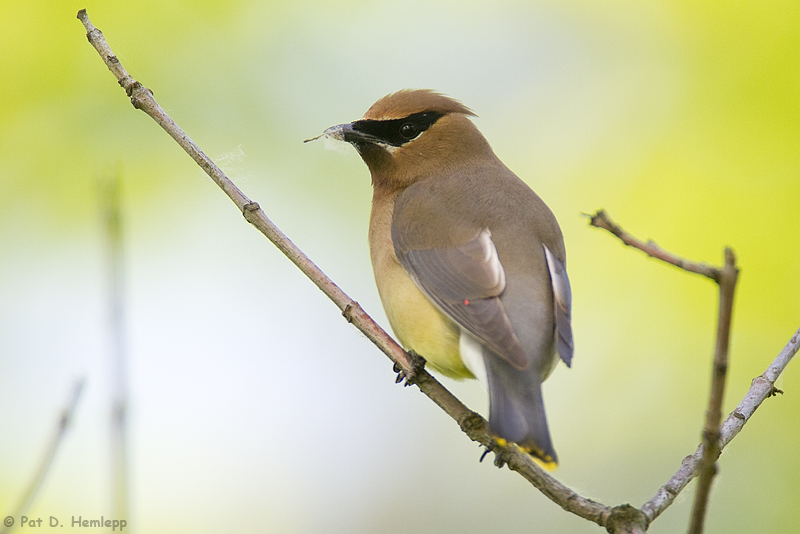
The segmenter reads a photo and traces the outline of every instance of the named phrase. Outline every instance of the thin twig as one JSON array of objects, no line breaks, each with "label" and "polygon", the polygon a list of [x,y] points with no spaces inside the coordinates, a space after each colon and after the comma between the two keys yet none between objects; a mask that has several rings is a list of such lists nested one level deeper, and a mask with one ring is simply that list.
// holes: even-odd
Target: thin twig
[{"label": "thin twig", "polygon": [[717,282],[721,273],[720,269],[701,263],[694,262],[684,259],[665,250],[652,241],[646,242],[640,240],[628,233],[624,230],[610,218],[604,210],[599,210],[593,215],[586,215],[590,220],[590,225],[599,228],[604,229],[616,236],[626,245],[639,249],[649,256],[660,260],[687,271],[705,276]]},{"label": "thin twig", "polygon": [[711,486],[717,470],[716,462],[720,454],[720,426],[722,407],[728,363],[728,354],[734,294],[738,275],[733,251],[727,247],[725,251],[725,263],[722,269],[687,261],[662,249],[652,242],[645,243],[626,232],[608,216],[604,210],[599,210],[590,219],[590,225],[609,231],[620,239],[625,244],[639,249],[651,256],[690,272],[701,274],[717,282],[720,291],[717,336],[713,365],[711,388],[703,433],[702,454],[699,465],[693,465],[693,469],[699,469],[699,477],[688,534],[702,534]]},{"label": "thin twig", "polygon": [[[761,376],[755,377],[750,388],[735,410],[731,412],[720,427],[720,451],[734,439],[764,400],[781,392],[773,386],[777,379],[797,353],[800,348],[800,329],[798,329],[786,345]],[[694,453],[684,459],[680,468],[665,485],[661,487],[653,498],[643,505],[641,509],[651,522],[670,506],[676,497],[697,474],[698,467],[704,453],[702,444]]]},{"label": "thin twig", "polygon": [[712,481],[717,471],[716,462],[720,455],[719,430],[722,414],[722,406],[728,363],[728,356],[734,294],[738,275],[735,256],[732,250],[728,248],[725,252],[725,264],[718,279],[720,293],[717,338],[713,366],[711,389],[703,434],[703,453],[689,530],[689,534],[702,534]]},{"label": "thin twig", "polygon": [[528,454],[515,446],[502,447],[491,437],[485,420],[470,410],[428,373],[424,369],[419,372],[407,354],[358,304],[348,296],[329,278],[269,220],[258,204],[250,200],[202,151],[156,102],[151,91],[130,76],[110,49],[101,32],[89,20],[85,9],[77,13],[87,32],[87,38],[129,96],[134,107],[143,111],[157,122],[195,161],[241,210],[246,220],[259,230],[337,305],[346,319],[361,331],[403,371],[409,383],[413,383],[456,421],[470,438],[495,451],[506,463],[566,510],[603,525],[609,512],[608,508],[576,494],[551,477],[531,460]]},{"label": "thin twig", "polygon": [[696,497],[705,501],[695,506],[695,510],[706,510],[708,493],[715,469],[715,463],[721,451],[741,430],[746,422],[764,400],[778,391],[774,387],[775,381],[800,347],[800,329],[794,336],[764,374],[754,380],[749,391],[739,405],[720,426],[719,424],[727,364],[727,358],[732,312],[733,295],[738,275],[733,252],[727,248],[725,252],[725,266],[721,269],[702,263],[691,262],[662,249],[652,242],[645,243],[625,231],[609,217],[605,210],[599,210],[590,217],[590,225],[609,231],[625,244],[641,250],[650,256],[690,272],[703,275],[717,282],[720,287],[720,306],[711,391],[703,442],[692,455],[687,456],[676,473],[641,509],[649,524],[670,506],[679,493],[701,472],[705,472],[705,480],[699,482]]},{"label": "thin twig", "polygon": [[69,399],[60,414],[55,432],[52,437],[43,457],[27,489],[22,496],[14,512],[6,516],[12,518],[11,525],[4,521],[0,529],[0,534],[9,534],[18,523],[14,523],[14,519],[18,519],[26,513],[43,483],[47,475],[68,427],[74,418],[78,401],[82,392],[85,380],[81,378],[74,383]]}]

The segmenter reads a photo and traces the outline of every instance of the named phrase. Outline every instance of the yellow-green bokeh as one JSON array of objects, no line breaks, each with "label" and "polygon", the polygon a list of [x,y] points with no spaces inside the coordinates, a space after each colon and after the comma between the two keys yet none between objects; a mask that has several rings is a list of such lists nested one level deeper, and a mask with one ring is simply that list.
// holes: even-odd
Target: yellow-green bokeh
[{"label": "yellow-green bokeh", "polygon": [[[715,285],[647,258],[588,225],[581,213],[604,207],[624,228],[687,258],[719,264],[725,245],[735,249],[740,266],[725,411],[730,411],[800,325],[800,227],[797,211],[800,188],[800,11],[796,2],[568,1],[130,2],[6,2],[0,27],[0,432],[0,513],[9,513],[40,457],[74,377],[87,376],[87,389],[48,479],[29,516],[113,515],[109,490],[107,278],[97,181],[118,170],[124,179],[126,311],[131,405],[131,526],[141,532],[599,532],[598,528],[563,512],[514,475],[477,462],[480,453],[439,410],[412,389],[392,386],[391,365],[344,322],[322,295],[246,223],[222,194],[151,120],[134,109],[89,44],[75,15],[84,6],[130,73],[152,89],[162,105],[298,245],[384,325],[365,246],[370,193],[368,173],[353,150],[343,156],[303,142],[328,126],[357,118],[382,94],[404,87],[433,87],[464,101],[500,157],[549,203],[564,229],[573,294],[577,349],[573,370],[558,369],[544,390],[561,465],[556,475],[579,492],[611,505],[648,500],[698,444],[708,388],[717,306]],[[800,381],[793,362],[779,384],[786,394],[767,401],[723,455],[709,513],[709,532],[795,532],[800,515],[795,504],[800,495]],[[674,532],[687,528],[692,485],[649,531]],[[477,385],[447,383],[473,408],[485,411],[485,396]]]}]

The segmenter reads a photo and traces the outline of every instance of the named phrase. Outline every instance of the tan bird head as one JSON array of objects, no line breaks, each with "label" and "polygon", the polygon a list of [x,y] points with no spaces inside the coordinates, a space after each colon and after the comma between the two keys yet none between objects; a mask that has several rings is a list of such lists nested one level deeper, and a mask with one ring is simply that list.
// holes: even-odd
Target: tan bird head
[{"label": "tan bird head", "polygon": [[456,162],[461,164],[474,158],[495,157],[488,143],[469,118],[476,115],[459,101],[432,90],[423,89],[417,90],[405,89],[388,95],[380,99],[371,106],[362,119],[328,128],[323,135],[350,143],[356,148],[371,171],[373,186],[379,188],[400,189],[429,176]]}]

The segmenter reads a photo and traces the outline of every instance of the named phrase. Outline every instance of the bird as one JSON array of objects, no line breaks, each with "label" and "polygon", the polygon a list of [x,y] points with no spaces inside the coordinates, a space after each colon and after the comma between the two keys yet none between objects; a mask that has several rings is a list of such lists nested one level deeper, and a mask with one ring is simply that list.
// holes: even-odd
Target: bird
[{"label": "bird", "polygon": [[457,100],[431,89],[404,89],[379,98],[360,119],[328,128],[320,136],[352,144],[369,169],[373,191],[368,235],[370,255],[378,292],[390,325],[402,347],[424,358],[427,367],[454,379],[477,378],[489,391],[489,431],[499,445],[514,443],[546,467],[553,468],[558,462],[547,423],[541,385],[561,359],[570,368],[574,349],[571,322],[571,291],[566,269],[566,253],[562,233],[553,213],[538,195],[500,160],[471,119],[476,113]]}]

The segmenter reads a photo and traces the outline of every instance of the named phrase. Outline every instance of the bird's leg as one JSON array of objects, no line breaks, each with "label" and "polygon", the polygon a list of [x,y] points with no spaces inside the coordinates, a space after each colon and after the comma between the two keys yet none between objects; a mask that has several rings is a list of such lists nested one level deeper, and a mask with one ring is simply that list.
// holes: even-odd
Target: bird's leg
[{"label": "bird's leg", "polygon": [[482,453],[479,460],[482,463],[486,456],[490,453],[494,453],[495,455],[494,465],[499,468],[504,467],[508,462],[510,455],[507,447],[508,443],[501,438],[493,438],[491,445],[482,445],[486,448]]},{"label": "bird's leg", "polygon": [[405,351],[411,368],[408,371],[404,370],[396,363],[394,364],[393,369],[398,375],[396,379],[396,383],[399,383],[405,380],[404,387],[413,384],[415,378],[420,372],[424,370],[426,360],[411,349],[411,351]]},{"label": "bird's leg", "polygon": [[487,447],[487,452],[490,450],[495,453],[494,465],[499,468],[503,467],[507,464],[511,454],[507,445],[508,445],[506,441],[499,438],[494,438],[492,447]]}]

